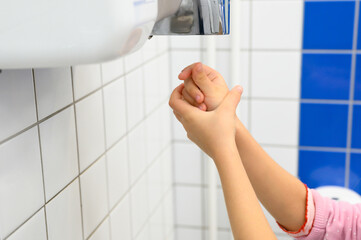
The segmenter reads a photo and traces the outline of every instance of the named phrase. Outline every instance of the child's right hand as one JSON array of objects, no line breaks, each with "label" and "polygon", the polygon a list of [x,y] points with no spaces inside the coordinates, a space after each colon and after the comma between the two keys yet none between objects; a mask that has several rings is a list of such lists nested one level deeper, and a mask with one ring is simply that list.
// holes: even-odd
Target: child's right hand
[{"label": "child's right hand", "polygon": [[223,100],[226,95],[228,94],[229,90],[222,76],[215,70],[201,63],[195,63],[185,68],[178,76],[179,80],[184,80],[184,88],[182,94],[184,99],[188,102],[194,106],[198,107],[202,110],[206,110],[211,111],[217,108]]}]

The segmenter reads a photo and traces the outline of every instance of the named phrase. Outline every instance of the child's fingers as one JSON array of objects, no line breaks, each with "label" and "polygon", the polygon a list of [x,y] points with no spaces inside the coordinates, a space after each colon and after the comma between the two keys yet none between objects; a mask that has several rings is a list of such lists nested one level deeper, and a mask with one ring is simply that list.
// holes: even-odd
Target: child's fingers
[{"label": "child's fingers", "polygon": [[175,116],[179,122],[182,122],[182,118],[180,114],[179,114],[175,111],[173,111],[173,112]]},{"label": "child's fingers", "polygon": [[174,90],[171,95],[169,102],[170,107],[178,113],[183,117],[186,117],[195,110],[195,108],[187,102],[183,100],[182,91],[184,88],[184,84],[182,83],[176,88]]},{"label": "child's fingers", "polygon": [[185,89],[185,87],[182,92],[182,93],[184,100],[185,100],[192,105],[199,108],[200,110],[205,111],[206,111],[207,108],[205,104],[203,103],[200,104],[195,101],[194,98],[191,97]]},{"label": "child's fingers", "polygon": [[194,63],[190,65],[183,69],[179,75],[178,76],[179,79],[181,80],[185,80],[191,76],[192,70],[192,69],[196,63]]},{"label": "child's fingers", "polygon": [[203,94],[198,87],[191,78],[189,78],[184,81],[184,83],[185,89],[194,100],[198,103],[202,103],[204,100],[204,96]]},{"label": "child's fingers", "polygon": [[194,82],[199,88],[202,92],[206,94],[213,91],[213,84],[214,84],[208,77],[205,71],[202,63],[197,63],[192,70],[192,78]]}]

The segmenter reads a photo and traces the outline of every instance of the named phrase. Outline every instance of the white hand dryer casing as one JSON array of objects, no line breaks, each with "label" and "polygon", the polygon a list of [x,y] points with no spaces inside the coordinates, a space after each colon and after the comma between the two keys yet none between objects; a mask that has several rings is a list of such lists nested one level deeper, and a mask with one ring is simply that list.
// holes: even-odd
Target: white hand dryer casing
[{"label": "white hand dryer casing", "polygon": [[0,9],[0,69],[11,68],[45,67],[62,66],[102,62],[116,58],[142,46],[150,34],[157,18],[158,4],[156,0],[63,0],[59,1],[51,0],[11,0],[2,2]]}]

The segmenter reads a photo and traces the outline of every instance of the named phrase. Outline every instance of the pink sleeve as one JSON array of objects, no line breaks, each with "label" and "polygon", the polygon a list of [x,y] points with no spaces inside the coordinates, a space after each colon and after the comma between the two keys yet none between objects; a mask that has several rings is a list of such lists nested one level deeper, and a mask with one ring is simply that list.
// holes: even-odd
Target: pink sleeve
[{"label": "pink sleeve", "polygon": [[315,216],[312,229],[308,236],[298,238],[298,239],[307,240],[354,240],[361,239],[361,204],[357,204],[353,205],[345,202],[337,202],[328,198],[322,197],[316,190],[312,190],[311,189],[315,206]]}]

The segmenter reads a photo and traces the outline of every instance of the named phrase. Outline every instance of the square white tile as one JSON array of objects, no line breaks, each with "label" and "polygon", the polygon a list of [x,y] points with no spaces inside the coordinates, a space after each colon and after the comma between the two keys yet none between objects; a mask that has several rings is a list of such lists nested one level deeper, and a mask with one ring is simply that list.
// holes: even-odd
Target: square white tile
[{"label": "square white tile", "polygon": [[303,12],[303,1],[300,0],[296,1],[264,1],[252,1],[252,49],[292,49],[297,50],[301,48],[302,36]]},{"label": "square white tile", "polygon": [[101,86],[101,72],[100,65],[96,64],[92,65],[73,66],[73,77],[74,91],[75,99],[77,100],[95,90]]},{"label": "square white tile", "polygon": [[147,40],[144,46],[142,47],[144,62],[148,61],[152,59],[157,56],[158,51],[157,46],[158,48],[157,42],[154,38]]},{"label": "square white tile", "polygon": [[149,213],[148,198],[147,176],[148,175],[144,174],[131,190],[130,194],[131,200],[131,211],[132,217],[131,215],[132,220],[133,238],[137,236],[140,232],[146,222]]},{"label": "square white tile", "polygon": [[143,122],[138,126],[131,132],[129,133],[128,137],[129,145],[128,143],[129,149],[129,156],[130,170],[130,174],[131,184],[133,184],[140,176],[146,168],[147,164],[146,157],[146,148],[145,123]]},{"label": "square white tile", "polygon": [[36,112],[34,90],[31,70],[3,70],[0,76],[0,141],[20,131],[36,122]]},{"label": "square white tile", "polygon": [[105,87],[104,88],[104,105],[105,121],[106,139],[107,149],[111,146],[118,140],[126,133],[126,100],[125,93],[124,78],[121,78]]},{"label": "square white tile", "polygon": [[159,35],[157,36],[153,36],[153,38],[157,41],[157,45],[158,53],[161,53],[165,51],[169,50],[170,46],[170,38],[169,36],[165,36]]},{"label": "square white tile", "polygon": [[86,238],[91,234],[104,218],[108,212],[108,201],[107,182],[105,158],[103,157],[93,165],[82,174],[80,178],[81,187],[82,203],[83,214],[84,236]]},{"label": "square white tile", "polygon": [[131,229],[130,206],[129,195],[126,196],[126,197],[122,199],[118,206],[112,211],[110,215],[111,225],[111,236],[113,240],[130,240],[132,239],[131,234]]},{"label": "square white tile", "polygon": [[171,36],[170,38],[171,48],[174,49],[180,48],[181,49],[187,48],[188,49],[197,49],[201,48],[201,37],[199,36]]},{"label": "square white tile", "polygon": [[106,153],[107,159],[108,176],[109,194],[109,198],[110,208],[112,208],[121,198],[126,192],[129,188],[129,170],[128,163],[127,144],[127,140],[128,139],[124,138],[111,149]]},{"label": "square white tile", "polygon": [[301,56],[301,52],[297,51],[287,52],[274,52],[269,51],[265,52],[252,52],[252,65],[251,63],[252,71],[252,90],[251,97],[270,98],[274,98],[281,99],[279,98],[292,99],[299,99],[300,95]]},{"label": "square white tile", "polygon": [[37,99],[38,112],[39,120],[55,112],[73,102],[73,97],[72,84],[71,75],[71,71],[69,67],[64,68],[38,69],[34,69],[34,74],[36,91]]},{"label": "square white tile", "polygon": [[274,144],[292,146],[297,146],[298,144],[299,109],[299,101],[284,101],[270,100],[266,101],[262,100],[252,100],[251,107],[251,133],[259,143],[268,144]]},{"label": "square white tile", "polygon": [[124,75],[124,58],[118,58],[118,59],[107,62],[101,64],[103,85],[104,84],[105,84],[120,77]]},{"label": "square white tile", "polygon": [[163,205],[164,219],[165,229],[165,233],[166,237],[171,237],[168,239],[172,239],[173,238],[169,235],[172,235],[174,231],[174,214],[175,210],[173,202],[174,202],[173,195],[173,191],[168,191],[168,192],[164,199]]},{"label": "square white tile", "polygon": [[171,70],[170,61],[170,53],[168,52],[164,54],[157,59],[158,63],[159,74],[159,78],[160,86],[159,84],[160,94],[160,98],[161,102],[163,100],[168,101],[169,98],[172,90],[170,85],[171,81],[170,70]]},{"label": "square white tile", "polygon": [[[3,239],[7,236],[40,208],[44,203],[43,183],[39,144],[37,128],[34,127],[0,146],[0,196],[7,196],[0,198],[0,226],[2,237]],[[26,199],[26,204],[24,204],[24,199]]]},{"label": "square white tile", "polygon": [[148,203],[150,212],[154,212],[152,211],[158,206],[163,195],[161,194],[163,193],[162,189],[163,185],[162,166],[162,160],[163,159],[159,158],[148,168],[148,181],[147,179],[148,187],[148,197],[149,195]]},{"label": "square white tile", "polygon": [[90,240],[110,240],[110,234],[109,219],[106,219],[99,227],[89,239]]},{"label": "square white tile", "polygon": [[163,213],[162,209],[163,210],[161,206],[158,206],[158,207],[154,214],[150,217],[149,222],[149,240],[155,240],[164,239],[165,236],[164,231]]},{"label": "square white tile", "polygon": [[46,240],[47,238],[46,232],[45,219],[44,210],[42,209],[37,213],[22,226],[8,238],[6,239],[11,240],[25,240],[23,239],[30,240]]},{"label": "square white tile", "polygon": [[70,182],[73,179],[78,175],[78,159],[77,152],[76,133],[75,126],[74,109],[73,107],[69,107],[51,118],[40,124],[40,136],[42,149],[42,155],[44,172],[45,188],[46,198],[47,202],[51,198]]},{"label": "square white tile", "polygon": [[143,64],[143,52],[142,48],[134,52],[129,54],[124,58],[125,66],[126,73],[130,73],[129,72]]},{"label": "square white tile", "polygon": [[198,240],[202,239],[203,233],[201,228],[186,228],[178,227],[175,229],[176,233],[177,239],[197,240]]},{"label": "square white tile", "polygon": [[263,146],[263,148],[273,159],[275,161],[283,168],[288,172],[297,178],[298,174],[298,148],[296,147],[285,147],[267,146]]},{"label": "square white tile", "polygon": [[131,129],[144,118],[144,98],[143,71],[141,67],[126,76],[126,90],[127,112],[128,129]]},{"label": "square white tile", "polygon": [[173,147],[174,155],[174,175],[175,183],[202,184],[202,153],[200,149],[196,145],[192,143],[174,143]]},{"label": "square white tile", "polygon": [[[216,44],[217,51],[218,50],[229,50],[231,47],[231,40],[232,30],[230,34],[231,35],[222,35],[218,36],[215,38]],[[232,14],[231,16],[233,16]]]},{"label": "square white tile", "polygon": [[164,102],[166,103],[163,103],[159,110],[158,115],[158,119],[161,131],[160,132],[160,141],[161,149],[163,149],[168,146],[170,142],[171,142],[173,137],[171,133],[172,131],[171,121],[171,117],[172,111],[168,104],[168,101]]},{"label": "square white tile", "polygon": [[101,91],[99,91],[81,101],[76,104],[76,119],[78,135],[79,153],[80,167],[80,171],[82,171],[87,167],[94,161],[105,151],[104,134],[103,107],[102,100]]},{"label": "square white tile", "polygon": [[135,240],[149,240],[149,227],[148,222],[141,230],[139,234],[135,237]]},{"label": "square white tile", "polygon": [[186,67],[196,62],[202,61],[201,56],[201,51],[199,50],[185,51],[177,50],[173,50],[171,53],[171,64],[172,62],[171,71],[171,83],[172,81],[171,88],[173,89],[184,81],[180,81],[178,78],[179,73]]},{"label": "square white tile", "polygon": [[151,163],[157,157],[161,150],[161,141],[162,136],[161,132],[163,127],[161,121],[159,121],[159,117],[160,109],[157,109],[157,111],[152,113],[146,120],[145,122],[146,134],[146,158],[148,163]]},{"label": "square white tile", "polygon": [[198,227],[203,226],[202,217],[202,200],[201,193],[202,189],[200,187],[184,186],[175,186],[175,194],[176,202],[175,200],[176,207],[175,220],[176,224],[183,225]]},{"label": "square white tile", "polygon": [[163,186],[163,190],[162,195],[166,194],[169,189],[172,189],[174,181],[173,180],[173,165],[172,163],[173,159],[172,155],[173,147],[171,146],[169,146],[162,154],[160,157],[162,162],[162,166]]},{"label": "square white tile", "polygon": [[58,195],[48,203],[46,207],[47,215],[47,221],[49,240],[71,239],[78,240],[83,239],[82,232],[81,206],[80,199],[79,184],[79,180],[77,179],[72,183]]},{"label": "square white tile", "polygon": [[161,71],[159,66],[160,64],[158,59],[154,59],[154,60],[144,65],[144,83],[145,105],[145,111],[147,115],[151,113],[151,111],[155,109],[159,104],[162,99],[160,97],[160,89],[164,87],[165,86],[161,86]]}]

